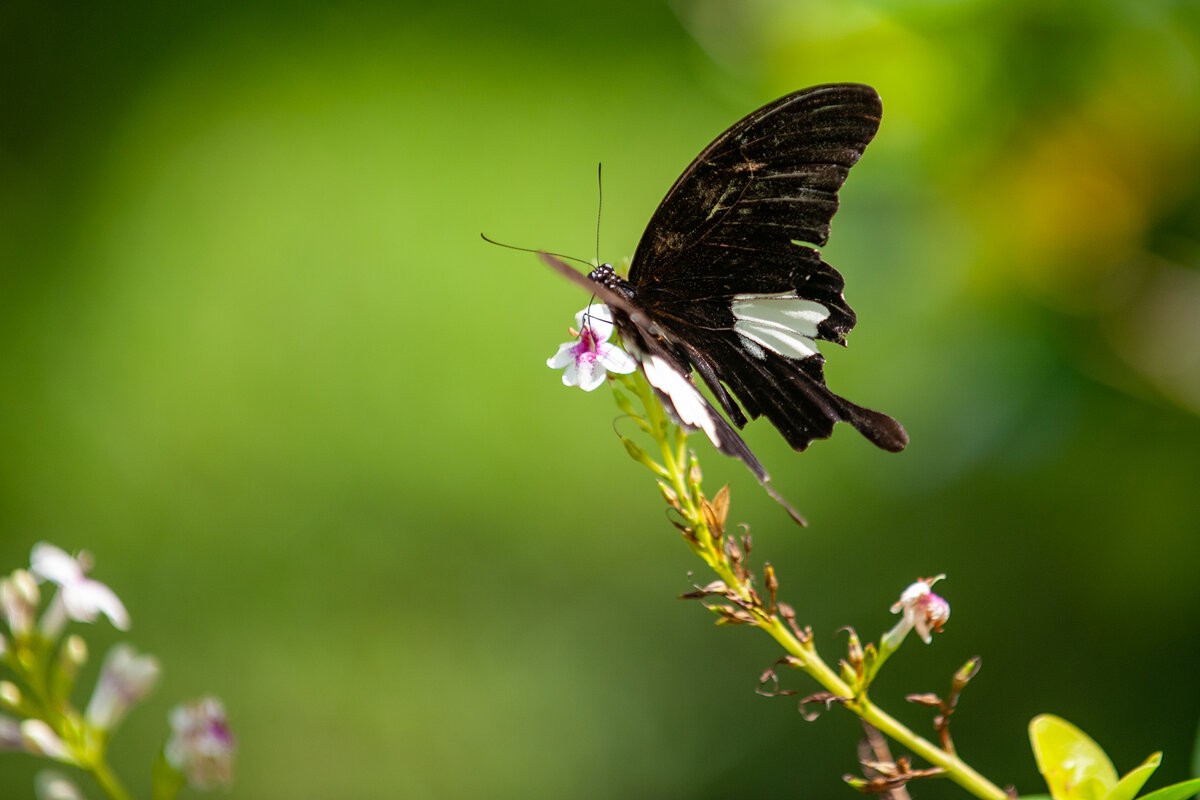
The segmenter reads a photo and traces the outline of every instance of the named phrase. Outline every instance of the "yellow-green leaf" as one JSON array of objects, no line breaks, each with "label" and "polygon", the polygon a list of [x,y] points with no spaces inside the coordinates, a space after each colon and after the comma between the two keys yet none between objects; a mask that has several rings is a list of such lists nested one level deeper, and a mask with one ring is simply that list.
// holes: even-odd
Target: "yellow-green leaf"
[{"label": "yellow-green leaf", "polygon": [[1054,800],[1103,800],[1118,783],[1118,775],[1109,758],[1093,740],[1069,722],[1052,715],[1039,715],[1030,722],[1030,738],[1036,761]]},{"label": "yellow-green leaf", "polygon": [[1142,797],[1141,800],[1185,800],[1200,792],[1200,778],[1198,778],[1165,787]]},{"label": "yellow-green leaf", "polygon": [[1122,777],[1119,783],[1109,793],[1106,800],[1133,800],[1151,775],[1157,768],[1161,762],[1161,752],[1156,752],[1150,756],[1140,765]]}]

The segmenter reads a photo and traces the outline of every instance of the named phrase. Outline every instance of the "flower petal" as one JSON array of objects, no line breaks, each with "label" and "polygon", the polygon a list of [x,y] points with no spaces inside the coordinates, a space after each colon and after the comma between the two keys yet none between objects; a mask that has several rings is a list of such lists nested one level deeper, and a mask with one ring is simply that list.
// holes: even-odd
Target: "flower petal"
[{"label": "flower petal", "polygon": [[579,343],[575,341],[560,344],[558,351],[546,361],[548,367],[555,369],[561,369],[567,367],[571,362],[575,360],[574,351]]},{"label": "flower petal", "polygon": [[93,622],[97,613],[103,613],[119,630],[128,630],[130,622],[128,614],[122,603],[112,590],[103,583],[90,579],[83,579],[73,584],[62,588],[62,596],[68,615],[74,620],[82,622]]},{"label": "flower petal", "polygon": [[606,376],[604,367],[596,359],[585,359],[578,362],[577,376],[577,385],[585,391],[590,392],[594,390],[604,383]]},{"label": "flower petal", "polygon": [[621,374],[628,374],[634,372],[637,367],[637,361],[625,351],[616,345],[604,342],[597,347],[597,359],[604,368],[611,372]]},{"label": "flower petal", "polygon": [[592,304],[576,314],[576,327],[581,330],[589,327],[597,340],[601,342],[607,341],[611,336],[614,328],[610,309],[605,304]]},{"label": "flower petal", "polygon": [[578,385],[579,379],[579,369],[578,362],[573,358],[566,366],[562,378],[563,384],[567,386],[574,386]]},{"label": "flower petal", "polygon": [[45,542],[39,542],[31,549],[31,566],[30,571],[34,576],[43,580],[48,580],[61,586],[82,579],[84,574],[77,560],[60,548]]}]

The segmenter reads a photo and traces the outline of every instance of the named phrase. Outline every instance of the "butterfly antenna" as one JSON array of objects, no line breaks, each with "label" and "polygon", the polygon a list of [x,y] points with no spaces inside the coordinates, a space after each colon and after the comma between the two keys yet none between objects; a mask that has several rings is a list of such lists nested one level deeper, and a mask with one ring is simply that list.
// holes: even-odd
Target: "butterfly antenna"
[{"label": "butterfly antenna", "polygon": [[594,269],[595,265],[583,259],[572,256],[559,253],[554,253],[538,249],[521,247],[499,242],[488,237],[481,232],[481,238],[486,242],[509,249],[536,254],[542,253],[577,262]]},{"label": "butterfly antenna", "polygon": [[596,239],[595,260],[595,265],[599,266],[600,262],[599,256],[600,246],[601,217],[603,193],[602,195],[602,163],[598,163],[597,176],[597,190],[598,194],[597,205]]}]

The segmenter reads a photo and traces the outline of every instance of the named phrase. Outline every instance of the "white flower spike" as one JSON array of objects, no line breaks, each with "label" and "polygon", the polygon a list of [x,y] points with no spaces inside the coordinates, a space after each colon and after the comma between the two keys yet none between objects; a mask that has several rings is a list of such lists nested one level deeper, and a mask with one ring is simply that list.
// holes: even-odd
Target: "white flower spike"
[{"label": "white flower spike", "polygon": [[75,558],[56,546],[40,541],[32,549],[30,571],[36,578],[54,583],[60,588],[41,622],[42,631],[53,638],[62,632],[66,617],[81,622],[93,622],[99,614],[104,614],[119,630],[128,630],[130,622],[127,611],[115,593],[103,583],[86,577],[86,572],[90,565],[84,557]]},{"label": "white flower spike", "polygon": [[888,638],[898,641],[910,630],[915,627],[920,638],[927,644],[931,643],[932,632],[940,632],[950,615],[950,606],[945,599],[931,591],[931,586],[946,576],[940,575],[931,578],[918,580],[905,589],[900,598],[890,609],[892,613],[903,613],[902,621],[888,634]]},{"label": "white flower spike", "polygon": [[554,369],[564,369],[563,383],[568,386],[578,386],[585,391],[593,391],[603,383],[607,372],[622,374],[632,373],[638,366],[634,358],[616,345],[608,342],[614,330],[611,312],[605,304],[592,304],[576,314],[576,328],[571,331],[576,340],[562,344],[554,356],[547,360],[547,365]]}]

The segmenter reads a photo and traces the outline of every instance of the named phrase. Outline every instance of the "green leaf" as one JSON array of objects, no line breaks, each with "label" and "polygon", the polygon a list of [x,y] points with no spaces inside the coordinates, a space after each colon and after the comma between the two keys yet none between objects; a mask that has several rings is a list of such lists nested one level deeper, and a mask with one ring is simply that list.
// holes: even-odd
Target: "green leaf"
[{"label": "green leaf", "polygon": [[1143,796],[1140,800],[1184,800],[1191,797],[1200,791],[1200,777],[1165,787]]},{"label": "green leaf", "polygon": [[1053,800],[1103,800],[1118,783],[1118,775],[1109,758],[1093,740],[1072,724],[1054,715],[1039,715],[1030,722],[1030,739],[1039,770],[1044,777]]},{"label": "green leaf", "polygon": [[1161,762],[1162,752],[1157,752],[1148,757],[1145,762],[1123,776],[1118,784],[1107,796],[1106,800],[1133,800],[1151,775],[1157,768]]},{"label": "green leaf", "polygon": [[1041,794],[1037,795],[1021,795],[1019,800],[1052,800],[1051,796],[1047,794]]}]

